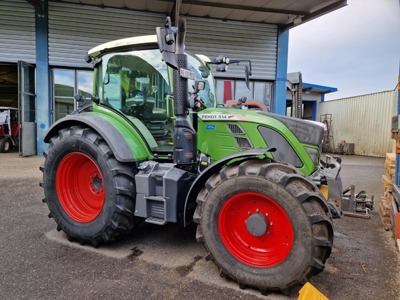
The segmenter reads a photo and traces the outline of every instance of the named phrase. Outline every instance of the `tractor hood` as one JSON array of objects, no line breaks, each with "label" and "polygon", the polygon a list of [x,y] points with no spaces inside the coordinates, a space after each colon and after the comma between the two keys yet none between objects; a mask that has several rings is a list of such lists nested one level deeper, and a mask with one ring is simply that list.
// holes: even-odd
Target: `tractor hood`
[{"label": "tractor hood", "polygon": [[302,144],[307,144],[316,146],[320,146],[323,138],[324,130],[324,125],[320,122],[298,119],[267,112],[257,112],[260,114],[276,119],[280,121],[287,126],[288,129],[292,131]]},{"label": "tractor hood", "polygon": [[199,151],[212,157],[212,162],[222,158],[222,157],[246,150],[260,148],[276,148],[275,152],[271,153],[271,157],[278,161],[288,162],[298,168],[305,174],[310,175],[318,168],[320,152],[324,131],[324,127],[321,123],[287,117],[275,114],[251,110],[220,108],[209,108],[198,113],[198,137],[199,135],[198,147]]}]

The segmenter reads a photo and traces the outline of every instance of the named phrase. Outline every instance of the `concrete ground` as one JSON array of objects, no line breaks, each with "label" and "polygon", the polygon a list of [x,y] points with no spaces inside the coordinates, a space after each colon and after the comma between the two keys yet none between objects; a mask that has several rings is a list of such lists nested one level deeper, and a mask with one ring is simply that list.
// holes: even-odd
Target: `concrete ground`
[{"label": "concrete ground", "polygon": [[[275,293],[263,296],[257,291],[250,289],[242,290],[234,283],[221,278],[212,262],[206,261],[203,246],[195,241],[195,227],[183,229],[173,224],[162,227],[145,223],[136,233],[123,241],[96,249],[67,241],[65,235],[55,230],[56,226],[53,219],[47,219],[48,209],[42,202],[43,192],[39,185],[42,175],[39,168],[43,161],[42,157],[21,158],[17,153],[0,153],[0,299],[96,299],[100,298],[107,299],[297,299],[297,295],[288,297]],[[345,186],[355,183],[357,190],[364,189],[377,200],[371,219],[363,219],[346,217],[334,220],[335,236],[333,252],[324,272],[312,278],[311,283],[331,299],[400,299],[400,259],[390,231],[386,231],[380,219],[378,208],[380,198],[383,194],[381,175],[385,173],[384,159],[352,156],[343,156],[342,180]]]}]

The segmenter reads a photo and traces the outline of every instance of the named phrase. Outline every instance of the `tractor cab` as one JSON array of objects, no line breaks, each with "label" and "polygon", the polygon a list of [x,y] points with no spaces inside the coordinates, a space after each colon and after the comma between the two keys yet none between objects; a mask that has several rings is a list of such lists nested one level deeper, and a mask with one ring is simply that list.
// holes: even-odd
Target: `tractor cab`
[{"label": "tractor cab", "polygon": [[[169,152],[173,150],[174,116],[174,104],[172,95],[173,89],[173,73],[171,68],[166,65],[158,48],[156,35],[150,36],[129,38],[115,41],[101,45],[89,51],[89,56],[95,56],[94,95],[98,97],[100,103],[122,114],[134,124],[142,123],[147,130],[141,130],[149,144],[155,141],[157,145],[156,152]],[[188,81],[188,88],[189,94],[193,94],[195,81],[204,81],[204,88],[198,92],[204,107],[216,107],[214,80],[209,67],[205,62],[206,57],[193,55],[188,53],[188,62],[194,78]]]}]

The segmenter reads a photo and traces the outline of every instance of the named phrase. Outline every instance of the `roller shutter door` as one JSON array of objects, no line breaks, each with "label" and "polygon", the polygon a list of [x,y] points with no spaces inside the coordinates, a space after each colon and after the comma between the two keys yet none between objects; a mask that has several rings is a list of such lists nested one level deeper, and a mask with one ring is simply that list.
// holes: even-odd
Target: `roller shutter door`
[{"label": "roller shutter door", "polygon": [[83,59],[89,49],[103,43],[122,38],[141,35],[155,34],[155,28],[164,22],[164,15],[151,13],[108,8],[101,8],[93,6],[74,5],[68,4],[49,2],[49,62],[51,66],[89,67]]},{"label": "roller shutter door", "polygon": [[[50,65],[57,66],[88,67],[83,58],[89,49],[102,43],[121,38],[142,35],[155,34],[155,28],[164,24],[165,16],[161,14],[106,8],[50,2],[49,7],[49,55]],[[233,59],[251,59],[253,66],[253,74],[252,79],[275,80],[277,41],[277,27],[274,25],[217,20],[204,18],[187,17],[188,24],[187,43],[187,49],[192,52],[212,56],[223,54]],[[228,73],[218,73],[218,77],[231,78],[244,78],[244,66],[230,66]]]},{"label": "roller shutter door", "polygon": [[[199,53],[210,56],[214,56],[219,54],[223,54],[233,59],[250,59],[253,67],[253,74],[251,79],[258,79],[275,80],[276,66],[277,42],[277,27],[274,25],[229,21],[201,18],[187,17],[188,28],[187,39],[187,49]],[[220,77],[231,77],[244,78],[244,67],[239,67],[231,65],[228,72],[224,73],[216,73]]]},{"label": "roller shutter door", "polygon": [[19,60],[23,60],[27,62],[34,63],[36,62],[35,42],[35,15],[34,8],[25,1],[12,0],[14,1],[6,0],[0,0],[0,62],[16,62]]}]

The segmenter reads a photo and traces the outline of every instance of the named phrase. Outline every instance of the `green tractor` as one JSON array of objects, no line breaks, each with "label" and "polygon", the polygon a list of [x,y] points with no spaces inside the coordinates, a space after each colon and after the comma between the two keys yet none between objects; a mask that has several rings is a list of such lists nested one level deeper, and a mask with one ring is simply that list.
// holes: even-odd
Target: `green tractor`
[{"label": "green tractor", "polygon": [[157,28],[157,36],[134,37],[106,43],[90,50],[86,61],[94,64],[94,92],[90,104],[81,106],[78,110],[54,123],[44,140],[51,145],[44,154],[43,177],[45,200],[59,230],[63,230],[69,239],[95,246],[120,239],[135,230],[140,221],[161,225],[169,223],[180,223],[184,226],[197,222],[196,239],[204,244],[209,258],[218,266],[221,275],[236,280],[241,287],[253,287],[265,292],[271,290],[287,291],[322,271],[331,252],[333,240],[332,214],[327,201],[328,193],[322,194],[320,189],[337,192],[340,164],[334,159],[322,168],[319,160],[324,128],[321,124],[287,117],[265,112],[217,106],[211,65],[216,63],[221,70],[228,61],[224,57],[210,58],[190,54],[185,51],[185,21],[181,19],[178,28],[172,27],[168,18],[164,27]]}]

